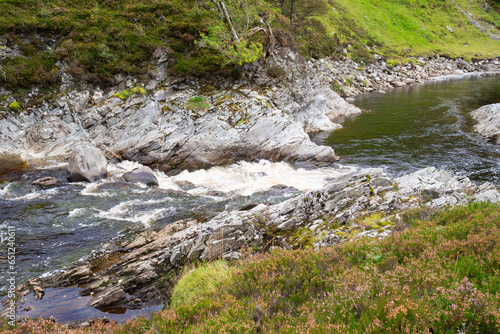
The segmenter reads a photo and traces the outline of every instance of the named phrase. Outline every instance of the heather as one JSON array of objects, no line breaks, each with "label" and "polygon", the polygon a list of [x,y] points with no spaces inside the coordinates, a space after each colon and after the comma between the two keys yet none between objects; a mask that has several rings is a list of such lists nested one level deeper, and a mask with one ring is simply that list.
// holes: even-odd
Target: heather
[{"label": "heather", "polygon": [[[121,326],[101,327],[100,332],[131,333],[386,333],[494,333],[500,332],[500,205],[476,203],[431,214],[429,210],[423,209],[403,214],[392,235],[384,239],[358,239],[330,248],[319,250],[274,250],[269,253],[248,257],[238,263],[218,266],[222,280],[213,275],[191,275],[190,280],[214,280],[218,289],[202,289],[177,305],[147,317],[135,319]],[[44,326],[37,329],[42,333],[55,331]],[[17,326],[17,334],[27,328],[27,324]],[[29,326],[36,326],[32,321]]]}]

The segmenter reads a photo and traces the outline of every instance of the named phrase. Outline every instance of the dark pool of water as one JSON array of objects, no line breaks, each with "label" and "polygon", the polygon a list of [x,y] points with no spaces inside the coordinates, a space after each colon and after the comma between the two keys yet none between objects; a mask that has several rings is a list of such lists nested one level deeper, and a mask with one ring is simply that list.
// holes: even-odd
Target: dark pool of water
[{"label": "dark pool of water", "polygon": [[394,176],[431,166],[457,174],[467,175],[473,180],[479,182],[489,181],[500,185],[500,146],[487,143],[485,139],[476,133],[472,127],[477,123],[469,116],[470,112],[484,105],[500,102],[500,74],[483,77],[468,77],[458,80],[435,81],[427,84],[389,90],[386,94],[378,93],[361,95],[355,100],[354,104],[364,110],[363,114],[343,121],[344,128],[333,132],[326,137],[319,136],[313,139],[333,147],[337,155],[341,156],[341,163],[355,164],[361,166],[382,167]]}]

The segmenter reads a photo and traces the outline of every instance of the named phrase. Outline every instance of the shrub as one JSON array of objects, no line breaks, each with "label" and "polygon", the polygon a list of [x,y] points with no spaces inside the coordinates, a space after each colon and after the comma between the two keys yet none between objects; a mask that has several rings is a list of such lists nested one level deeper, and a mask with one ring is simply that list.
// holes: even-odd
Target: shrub
[{"label": "shrub", "polygon": [[130,97],[130,92],[128,90],[124,90],[119,93],[115,93],[114,96],[119,98],[123,100],[124,100]]},{"label": "shrub", "polygon": [[131,92],[138,95],[142,95],[146,94],[146,92],[144,88],[139,86],[132,88]]},{"label": "shrub", "polygon": [[19,103],[17,102],[13,102],[11,103],[10,103],[8,107],[9,107],[9,109],[13,111],[18,112],[21,110],[21,107]]}]

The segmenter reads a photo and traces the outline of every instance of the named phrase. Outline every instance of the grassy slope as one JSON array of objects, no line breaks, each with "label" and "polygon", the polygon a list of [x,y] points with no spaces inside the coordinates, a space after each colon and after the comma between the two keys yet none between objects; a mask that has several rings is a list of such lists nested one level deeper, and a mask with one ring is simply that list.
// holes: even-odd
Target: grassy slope
[{"label": "grassy slope", "polygon": [[[429,218],[429,211],[423,210],[403,215],[406,223],[399,226],[400,231],[382,240],[362,239],[315,252],[311,250],[279,251],[248,258],[230,268],[220,264],[215,267],[209,264],[188,272],[179,283],[174,301],[176,305],[151,316],[137,319],[120,326],[100,327],[86,331],[100,333],[371,333],[498,333],[500,329],[500,206],[480,203],[439,212]],[[28,324],[20,325],[15,333],[20,333],[27,328],[43,333],[53,332],[58,326],[45,321],[39,322],[31,320]],[[194,292],[189,286],[198,286]]]},{"label": "grassy slope", "polygon": [[[366,43],[370,44],[370,40],[379,46],[378,53],[387,57],[401,58],[418,55],[431,56],[437,53],[447,55],[451,57],[478,58],[484,58],[500,56],[500,42],[492,40],[471,25],[467,17],[461,13],[452,0],[433,0],[427,1],[405,0],[359,0],[355,1],[343,0],[331,0],[332,5],[336,8],[336,12],[324,14],[320,18],[330,33],[337,34],[341,41],[350,42],[353,38],[341,29],[341,22],[351,26],[351,31],[358,29],[360,39]],[[480,6],[483,2],[471,0],[457,0],[458,4],[463,8],[474,15],[483,26],[490,26],[490,31],[500,35],[500,16],[498,4],[487,12]],[[356,24],[355,29],[349,21],[354,20]],[[447,26],[451,27],[455,32],[448,31]]]},{"label": "grassy slope", "polygon": [[[234,75],[235,68],[227,67],[221,70],[222,58],[214,51],[195,44],[201,33],[207,33],[209,28],[221,23],[209,0],[130,0],[125,2],[116,0],[46,0],[42,2],[34,0],[6,0],[0,2],[0,46],[18,47],[26,58],[0,60],[3,71],[0,75],[0,84],[10,89],[29,88],[35,86],[51,87],[60,83],[56,60],[64,60],[69,64],[71,73],[78,79],[103,85],[112,84],[117,74],[124,73],[146,80],[153,69],[151,62],[155,49],[168,50],[168,56],[176,61],[170,67],[173,74],[203,76],[218,71],[226,75]],[[500,42],[491,40],[472,26],[451,0],[418,1],[414,0],[317,0],[328,2],[328,10],[315,14],[301,21],[297,19],[293,32],[300,51],[306,57],[341,56],[342,49],[350,45],[350,56],[355,59],[372,60],[375,52],[388,58],[402,58],[419,55],[427,56],[439,53],[453,57],[482,58],[500,56]],[[276,36],[286,36],[291,21],[279,14],[278,2],[274,0],[261,1],[252,0],[234,5],[232,11],[243,11],[243,3],[250,3],[259,15],[274,27]],[[500,24],[500,4],[491,1],[488,13],[481,7],[484,2],[473,0],[457,0],[460,6],[474,15],[479,22],[499,34]],[[266,44],[266,38],[262,32],[253,37]],[[289,38],[283,38],[280,42],[284,45],[294,44]],[[367,51],[365,44],[378,46],[377,50]],[[58,39],[53,46],[42,37]],[[447,31],[446,26],[454,28],[454,34]],[[258,19],[251,25],[259,25]]]}]

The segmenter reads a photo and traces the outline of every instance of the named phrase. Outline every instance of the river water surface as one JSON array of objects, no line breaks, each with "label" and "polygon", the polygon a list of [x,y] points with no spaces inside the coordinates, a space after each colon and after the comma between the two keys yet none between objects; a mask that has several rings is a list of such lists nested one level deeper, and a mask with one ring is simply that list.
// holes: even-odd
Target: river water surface
[{"label": "river water surface", "polygon": [[354,104],[365,111],[359,116],[346,119],[343,123],[344,128],[333,132],[327,137],[319,135],[315,140],[333,147],[337,155],[342,157],[341,162],[360,166],[383,167],[389,173],[395,176],[431,166],[457,174],[465,175],[475,181],[482,182],[487,181],[500,185],[500,147],[489,143],[474,131],[473,125],[478,123],[469,116],[470,112],[484,105],[500,102],[500,74],[485,77],[471,76],[460,79],[433,80],[428,83],[390,90],[384,94],[380,93],[366,94],[357,97]]}]

